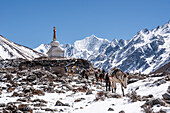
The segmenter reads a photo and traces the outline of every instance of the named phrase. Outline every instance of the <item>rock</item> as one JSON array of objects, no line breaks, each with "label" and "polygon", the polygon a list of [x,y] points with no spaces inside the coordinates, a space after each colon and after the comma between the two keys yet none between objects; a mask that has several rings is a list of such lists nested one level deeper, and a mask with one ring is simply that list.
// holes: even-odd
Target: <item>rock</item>
[{"label": "rock", "polygon": [[63,108],[62,110],[61,108],[59,112],[64,112]]},{"label": "rock", "polygon": [[44,95],[46,94],[42,91],[40,90],[33,90],[32,93],[34,95],[41,95],[39,96]]},{"label": "rock", "polygon": [[20,104],[18,107],[18,109],[25,112],[28,111],[32,111],[30,107],[27,106],[29,105],[24,104]]},{"label": "rock", "polygon": [[142,99],[144,101],[149,101],[149,99],[153,98],[153,95],[151,94],[147,96],[143,96]]},{"label": "rock", "polygon": [[33,105],[35,106],[33,107],[41,107],[48,106],[46,104],[42,103],[37,103]]},{"label": "rock", "polygon": [[31,102],[38,102],[42,103],[46,103],[48,102],[42,99],[36,99]]},{"label": "rock", "polygon": [[168,86],[168,88],[167,92],[170,93],[170,86]]},{"label": "rock", "polygon": [[55,110],[57,113],[57,110],[48,108],[47,108],[43,110],[48,111],[54,112]]},{"label": "rock", "polygon": [[80,109],[85,109],[82,107],[80,107]]},{"label": "rock", "polygon": [[158,105],[158,104],[162,106],[165,106],[165,102],[158,98],[159,99],[152,99],[148,101],[143,105],[140,107],[144,108],[145,106],[149,106],[153,107],[154,105]]},{"label": "rock", "polygon": [[109,108],[108,111],[114,111],[114,109],[113,108]]},{"label": "rock", "polygon": [[12,95],[12,97],[18,97],[20,95],[16,92],[15,91]]},{"label": "rock", "polygon": [[56,106],[70,106],[70,105],[66,103],[66,104],[61,103],[63,102],[57,101],[55,105]]},{"label": "rock", "polygon": [[7,103],[6,108],[8,110],[12,112],[12,113],[17,111],[17,106],[16,106],[11,102],[9,103]]},{"label": "rock", "polygon": [[45,91],[49,93],[54,93],[55,92],[54,88],[50,87],[48,87],[48,89],[47,87]]},{"label": "rock", "polygon": [[121,95],[120,95],[116,93],[112,93],[108,92],[107,94],[106,92],[106,97],[109,98],[121,98]]},{"label": "rock", "polygon": [[17,101],[26,102],[29,100],[26,98],[20,98],[18,99],[17,100]]},{"label": "rock", "polygon": [[79,102],[83,100],[85,100],[85,98],[80,98],[78,99],[77,99],[73,102]]},{"label": "rock", "polygon": [[162,95],[163,99],[168,100],[170,100],[170,94],[166,93]]},{"label": "rock", "polygon": [[55,92],[58,93],[64,93],[66,92],[62,91],[56,89]]},{"label": "rock", "polygon": [[0,103],[0,107],[5,107],[5,103]]},{"label": "rock", "polygon": [[158,86],[162,84],[166,83],[166,81],[163,77],[162,79],[159,79],[152,84],[156,84],[154,85]]},{"label": "rock", "polygon": [[9,91],[9,93],[14,91],[16,89],[10,86],[7,90],[8,93]]},{"label": "rock", "polygon": [[64,85],[70,90],[74,89],[73,88],[73,87],[67,84]]},{"label": "rock", "polygon": [[170,104],[170,100],[165,100],[166,103]]},{"label": "rock", "polygon": [[74,92],[84,92],[84,93],[88,90],[84,88],[80,88],[80,87],[76,89],[71,90]]},{"label": "rock", "polygon": [[121,98],[121,95],[114,93],[112,96],[112,98]]},{"label": "rock", "polygon": [[88,89],[86,93],[86,95],[88,95],[93,94],[91,89]]},{"label": "rock", "polygon": [[36,80],[36,76],[32,74],[32,75],[27,76],[27,80],[30,82],[34,82],[32,81]]},{"label": "rock", "polygon": [[118,113],[124,113],[126,112],[122,110]]},{"label": "rock", "polygon": [[159,109],[161,110],[157,113],[167,113],[166,110]]},{"label": "rock", "polygon": [[26,95],[26,93],[31,93],[33,89],[34,88],[29,87],[28,88],[24,88],[23,91]]}]

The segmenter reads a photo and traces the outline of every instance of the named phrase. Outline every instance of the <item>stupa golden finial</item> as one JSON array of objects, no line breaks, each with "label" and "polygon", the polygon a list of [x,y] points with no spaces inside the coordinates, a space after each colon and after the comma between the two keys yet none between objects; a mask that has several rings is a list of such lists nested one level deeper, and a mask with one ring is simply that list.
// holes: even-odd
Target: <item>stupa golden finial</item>
[{"label": "stupa golden finial", "polygon": [[53,30],[54,34],[53,37],[53,41],[56,41],[57,40],[56,35],[56,30],[54,25]]}]

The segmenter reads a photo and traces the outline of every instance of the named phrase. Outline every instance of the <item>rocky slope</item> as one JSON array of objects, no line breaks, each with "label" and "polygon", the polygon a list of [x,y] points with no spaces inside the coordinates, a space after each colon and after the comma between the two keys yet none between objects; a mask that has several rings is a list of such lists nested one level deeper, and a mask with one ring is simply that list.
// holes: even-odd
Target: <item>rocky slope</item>
[{"label": "rocky slope", "polygon": [[[155,70],[164,65],[170,61],[170,43],[169,45],[170,39],[170,20],[169,22],[152,30],[144,29],[138,32],[132,39],[127,41],[122,39],[118,41],[117,39],[112,40],[114,41],[109,41],[106,39],[97,38],[97,37],[93,35],[82,40],[77,41],[72,45],[68,44],[60,46],[64,49],[65,49],[65,56],[68,57],[82,58],[87,59],[92,62],[95,66],[100,68],[104,68],[107,70],[111,68],[112,67],[116,66],[123,70],[123,71],[132,72],[138,72],[149,73]],[[49,45],[45,44],[42,44],[42,45],[35,49],[36,50],[40,52],[45,53],[49,50]]]},{"label": "rocky slope", "polygon": [[[89,76],[89,79],[82,78],[81,74],[75,74],[74,77],[66,75],[68,74],[63,75],[59,75],[54,74],[49,71],[40,68],[28,70],[29,69],[22,70],[18,70],[18,68],[0,68],[0,112],[11,112],[15,113],[16,112],[20,113],[25,112],[31,113],[35,112],[48,113],[54,112],[73,113],[92,113],[90,112],[98,113],[108,113],[112,112],[121,113],[125,112],[128,113],[141,113],[149,111],[157,113],[163,112],[170,112],[170,101],[169,103],[170,95],[170,88],[169,83],[170,79],[169,76],[155,77],[144,77],[137,81],[129,84],[125,90],[126,97],[122,96],[120,85],[117,86],[117,93],[112,93],[108,91],[105,91],[105,83],[96,82],[94,75]],[[140,76],[136,76],[137,79]],[[129,80],[134,79],[130,78]]]},{"label": "rocky slope", "polygon": [[26,47],[15,43],[10,41],[4,37],[0,35],[0,59],[10,59],[21,58],[30,60],[40,56],[43,56],[43,54],[31,49],[31,48]]}]

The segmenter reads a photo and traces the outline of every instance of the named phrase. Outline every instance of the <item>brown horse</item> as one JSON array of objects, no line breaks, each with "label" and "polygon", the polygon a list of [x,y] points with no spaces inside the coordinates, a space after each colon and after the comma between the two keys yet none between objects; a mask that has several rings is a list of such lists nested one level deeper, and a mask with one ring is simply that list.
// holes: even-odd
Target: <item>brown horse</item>
[{"label": "brown horse", "polygon": [[113,91],[113,87],[116,93],[116,83],[120,83],[121,85],[121,87],[123,95],[124,97],[124,91],[123,87],[126,88],[127,88],[127,85],[128,75],[122,72],[120,69],[114,68],[115,69],[111,69],[109,73],[110,77],[109,75],[109,79],[111,83],[112,89],[112,93]]}]

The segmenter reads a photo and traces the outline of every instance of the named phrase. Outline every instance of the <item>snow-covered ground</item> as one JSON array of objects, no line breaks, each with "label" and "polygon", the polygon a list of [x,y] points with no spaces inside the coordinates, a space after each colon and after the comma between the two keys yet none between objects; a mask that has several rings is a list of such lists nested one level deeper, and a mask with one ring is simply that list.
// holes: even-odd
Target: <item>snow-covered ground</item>
[{"label": "snow-covered ground", "polygon": [[[0,104],[3,103],[16,102],[16,105],[22,104],[26,104],[30,106],[33,110],[34,113],[36,113],[43,112],[41,113],[53,112],[51,111],[47,111],[44,109],[48,108],[53,111],[54,112],[75,113],[118,113],[123,110],[126,113],[142,113],[145,111],[141,107],[146,101],[142,100],[138,100],[135,102],[132,101],[127,94],[133,93],[132,92],[132,91],[136,91],[137,95],[140,95],[141,97],[151,95],[151,93],[156,100],[158,98],[163,99],[162,95],[166,93],[169,85],[170,88],[170,81],[165,80],[165,76],[161,77],[149,77],[145,79],[129,84],[127,88],[125,91],[126,96],[124,97],[122,96],[122,92],[120,86],[120,84],[117,84],[117,88],[116,95],[121,95],[121,97],[119,98],[115,98],[107,96],[105,95],[111,95],[116,94],[105,90],[105,83],[99,84],[92,84],[91,80],[95,77],[90,77],[90,79],[89,80],[83,79],[81,81],[78,74],[72,78],[68,77],[60,80],[66,80],[68,84],[62,83],[64,82],[59,82],[53,81],[53,85],[49,86],[50,82],[44,81],[45,86],[40,81],[39,83],[37,78],[36,82],[39,84],[33,85],[30,84],[16,87],[14,91],[10,92],[6,92],[9,87],[10,83],[1,81],[0,84],[1,88],[6,88],[6,90],[2,90],[0,97]],[[27,88],[31,87],[34,89],[38,89],[42,90],[43,85],[44,86],[51,87],[56,91],[52,93],[43,92],[46,94],[44,95],[34,95],[31,97],[20,97],[18,96],[14,97],[12,96],[14,92],[21,93],[23,93],[23,87]],[[152,108],[154,112],[158,112],[161,109],[165,111],[170,113],[170,105],[166,103],[166,106],[164,106],[154,105]],[[37,107],[33,105],[39,102],[33,102],[33,100],[39,99],[48,102],[44,105],[46,106],[41,105]],[[19,82],[20,81],[25,78],[26,79],[28,75],[24,75],[23,78],[19,78],[19,80],[16,76],[18,75],[13,74],[15,80]],[[60,106],[56,105],[57,100],[58,101],[59,101],[65,104],[67,105],[65,106]],[[23,102],[18,101],[18,99],[22,99],[25,98],[29,101]],[[85,90],[80,90],[74,91],[74,89],[83,89],[85,87],[89,89]],[[97,94],[101,92],[105,94],[100,97]],[[57,93],[56,90],[59,91],[64,91],[64,93]],[[92,91],[92,95],[91,93],[86,95],[88,91],[88,90]],[[5,76],[5,74],[4,73],[1,77]],[[71,90],[67,87],[71,87],[72,90]],[[113,111],[109,111],[110,108]],[[49,73],[43,72],[47,74]]]}]

